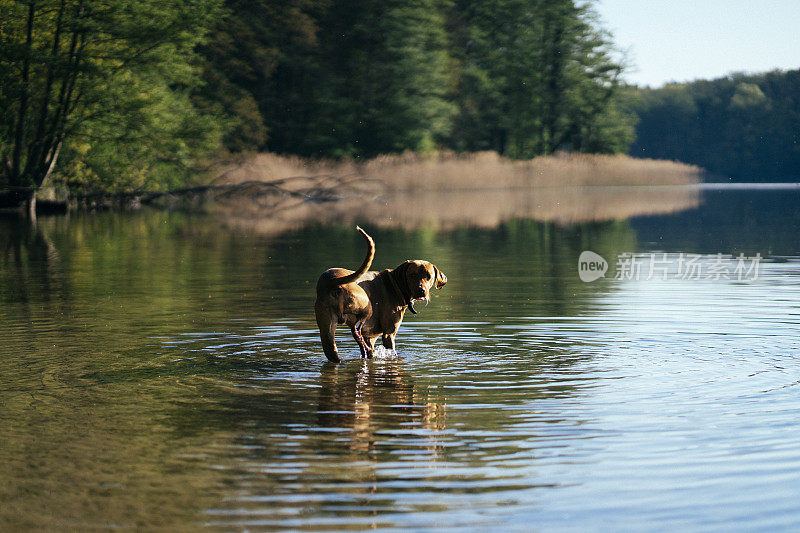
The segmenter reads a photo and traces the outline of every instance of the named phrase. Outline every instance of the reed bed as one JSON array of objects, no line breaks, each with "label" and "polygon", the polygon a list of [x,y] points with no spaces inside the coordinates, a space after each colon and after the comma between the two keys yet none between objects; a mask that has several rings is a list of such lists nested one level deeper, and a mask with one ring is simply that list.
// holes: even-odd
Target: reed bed
[{"label": "reed bed", "polygon": [[294,177],[333,176],[355,179],[380,181],[386,192],[480,190],[548,187],[663,185],[686,185],[700,182],[701,168],[671,161],[638,159],[622,155],[568,154],[564,153],[521,161],[507,159],[494,152],[459,154],[451,152],[438,152],[430,154],[409,153],[381,156],[368,160],[318,161],[272,154],[259,154],[239,164],[228,166],[220,171],[217,182],[236,183],[255,180],[270,181]]},{"label": "reed bed", "polygon": [[277,233],[315,223],[365,224],[409,229],[430,226],[445,230],[464,226],[495,227],[516,217],[565,224],[630,218],[637,215],[671,213],[699,205],[698,189],[684,186],[699,183],[701,170],[697,167],[666,161],[636,159],[624,156],[563,154],[516,162],[491,152],[464,154],[443,152],[433,154],[407,154],[384,156],[365,161],[314,161],[271,154],[261,154],[221,172],[213,187],[253,188],[254,184],[269,184],[281,194],[216,196],[213,203],[229,225],[268,234]]}]

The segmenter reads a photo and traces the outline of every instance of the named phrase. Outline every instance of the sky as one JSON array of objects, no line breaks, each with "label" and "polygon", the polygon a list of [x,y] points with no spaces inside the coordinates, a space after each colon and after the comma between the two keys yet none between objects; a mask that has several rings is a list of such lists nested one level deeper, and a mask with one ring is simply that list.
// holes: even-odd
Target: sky
[{"label": "sky", "polygon": [[613,34],[613,40],[617,48],[623,50],[630,65],[624,77],[629,82],[644,86],[657,87],[671,81],[683,82],[698,79],[711,79],[721,77],[732,72],[763,72],[776,69],[788,70],[800,68],[800,0],[596,0],[593,5],[601,18],[602,26]]}]

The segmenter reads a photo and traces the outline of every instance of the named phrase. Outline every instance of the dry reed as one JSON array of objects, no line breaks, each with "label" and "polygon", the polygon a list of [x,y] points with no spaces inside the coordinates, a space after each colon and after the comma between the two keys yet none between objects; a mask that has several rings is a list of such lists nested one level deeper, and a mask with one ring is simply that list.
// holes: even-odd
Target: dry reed
[{"label": "dry reed", "polygon": [[441,191],[500,189],[543,187],[662,185],[685,185],[699,182],[701,170],[697,167],[671,161],[639,159],[621,155],[559,154],[522,161],[509,160],[493,152],[456,154],[449,151],[430,154],[409,153],[381,156],[369,160],[315,161],[297,157],[260,154],[238,165],[231,165],[220,172],[219,182],[232,183],[254,180],[268,181],[291,177],[305,177],[325,175],[363,179],[380,180],[386,192],[433,190]]},{"label": "dry reed", "polygon": [[249,197],[215,202],[228,224],[264,233],[276,233],[314,223],[335,223],[352,224],[360,221],[382,227],[401,227],[410,229],[426,226],[449,229],[461,226],[494,227],[513,218],[528,218],[565,224],[628,218],[639,215],[676,212],[699,204],[698,189],[686,186],[699,182],[700,171],[697,167],[666,161],[636,159],[624,156],[562,154],[525,161],[512,161],[491,152],[460,154],[444,152],[433,154],[405,154],[380,157],[365,161],[313,161],[264,153],[223,171],[216,184],[246,184],[255,180],[279,184],[286,194],[263,197]]}]

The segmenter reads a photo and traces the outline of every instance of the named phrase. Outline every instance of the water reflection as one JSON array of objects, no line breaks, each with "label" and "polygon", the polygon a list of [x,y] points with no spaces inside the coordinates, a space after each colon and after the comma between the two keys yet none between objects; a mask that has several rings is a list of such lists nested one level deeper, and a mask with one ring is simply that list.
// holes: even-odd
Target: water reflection
[{"label": "water reflection", "polygon": [[42,285],[42,291],[36,291],[38,296],[48,299],[57,292],[55,285],[60,284],[59,252],[47,236],[47,231],[34,225],[29,225],[25,219],[12,215],[0,216],[0,256],[5,267],[0,272],[0,288],[0,297],[8,291],[8,298],[15,302],[29,302],[31,297],[30,291],[32,286]]},{"label": "water reflection", "polygon": [[353,226],[356,222],[383,228],[402,228],[408,231],[429,226],[441,231],[467,227],[494,228],[515,219],[526,219],[567,224],[626,219],[638,215],[672,213],[699,206],[699,190],[689,187],[642,187],[573,187],[569,188],[545,187],[535,189],[475,190],[445,192],[427,191],[423,193],[397,193],[387,196],[376,195],[368,199],[362,196],[346,197],[334,202],[315,203],[296,200],[276,207],[268,207],[247,201],[239,201],[217,205],[216,209],[229,227],[271,235],[313,224]]},{"label": "water reflection", "polygon": [[640,243],[647,248],[679,252],[739,254],[753,255],[758,252],[764,256],[791,255],[800,255],[800,241],[797,230],[800,225],[800,189],[783,187],[779,189],[758,188],[743,190],[712,189],[703,191],[700,198],[703,208],[691,209],[666,216],[642,216],[631,221]]},{"label": "water reflection", "polygon": [[[275,325],[268,330],[295,340],[282,349],[262,328],[249,334],[200,335],[190,340],[167,340],[171,357],[198,358],[197,351],[240,370],[213,379],[220,392],[208,396],[224,398],[218,419],[204,430],[230,442],[216,451],[214,467],[229,487],[217,505],[206,511],[208,525],[226,528],[307,528],[372,527],[446,520],[467,525],[495,507],[499,494],[555,488],[558,484],[537,471],[563,461],[576,461],[586,451],[574,437],[587,440],[601,433],[581,417],[583,397],[592,381],[580,379],[588,358],[565,348],[564,338],[551,343],[562,347],[553,350],[525,345],[510,348],[503,340],[509,336],[489,324],[428,322],[410,328],[403,357],[379,355],[372,361],[350,360],[343,365],[321,363],[313,348],[315,332]],[[444,328],[448,338],[430,342]],[[257,360],[246,354],[254,352],[262,355]]]},{"label": "water reflection", "polygon": [[359,366],[344,367],[336,364],[324,364],[320,378],[320,389],[316,423],[322,427],[353,428],[355,439],[349,445],[352,451],[367,452],[374,450],[376,438],[375,431],[385,430],[385,422],[390,420],[396,427],[414,425],[432,431],[444,429],[444,406],[433,401],[428,397],[420,398],[410,374],[406,370],[404,361],[398,357],[380,358],[379,362],[361,361]]},{"label": "water reflection", "polygon": [[651,249],[652,231],[662,234],[663,248],[701,253],[716,242],[795,255],[800,214],[781,196],[752,196],[752,226],[731,215],[745,199],[733,194],[726,210],[722,198],[708,199],[709,207],[655,218],[559,223],[512,217],[493,227],[414,221],[414,230],[394,227],[375,215],[376,267],[392,266],[411,256],[430,259],[449,273],[448,289],[403,323],[398,338],[399,355],[361,362],[355,343],[343,336],[343,366],[324,363],[312,312],[314,280],[325,267],[358,263],[364,245],[343,213],[344,225],[291,221],[293,229],[275,233],[213,217],[168,212],[112,213],[41,219],[34,229],[7,218],[0,223],[0,509],[0,529],[83,529],[120,527],[150,529],[288,529],[490,527],[502,523],[511,528],[596,527],[599,517],[612,528],[660,529],[667,525],[703,526],[710,516],[756,529],[796,525],[796,492],[786,483],[800,472],[796,423],[796,373],[791,360],[798,349],[797,261],[791,256],[767,263],[754,283],[602,280],[588,284],[577,278],[577,257],[587,248],[605,257]]}]

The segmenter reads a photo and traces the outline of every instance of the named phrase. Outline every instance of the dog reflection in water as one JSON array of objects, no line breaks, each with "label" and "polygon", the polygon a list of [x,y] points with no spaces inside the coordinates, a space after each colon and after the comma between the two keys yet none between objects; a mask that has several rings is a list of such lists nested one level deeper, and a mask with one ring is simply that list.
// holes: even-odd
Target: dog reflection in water
[{"label": "dog reflection in water", "polygon": [[346,439],[346,446],[350,451],[360,453],[374,450],[380,441],[386,441],[386,436],[419,429],[430,430],[424,435],[418,435],[420,449],[425,449],[434,456],[438,456],[443,449],[442,436],[438,433],[446,428],[446,410],[440,394],[440,389],[416,385],[402,358],[381,358],[342,365],[327,363],[323,366],[317,407],[317,423],[319,427],[353,430]]}]

